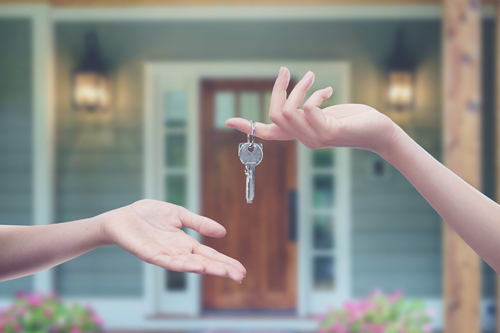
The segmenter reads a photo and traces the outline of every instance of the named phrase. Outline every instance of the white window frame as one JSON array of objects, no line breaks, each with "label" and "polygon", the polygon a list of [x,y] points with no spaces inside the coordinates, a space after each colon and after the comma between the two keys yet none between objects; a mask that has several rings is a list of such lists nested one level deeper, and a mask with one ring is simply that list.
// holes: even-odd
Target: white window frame
[{"label": "white window frame", "polygon": [[[335,103],[345,103],[349,101],[349,63],[341,61],[319,61],[309,62],[272,61],[268,62],[184,62],[149,63],[145,67],[145,93],[144,145],[145,175],[144,180],[145,198],[162,199],[164,167],[164,133],[161,108],[163,95],[169,91],[174,92],[184,91],[187,95],[188,147],[187,163],[190,177],[188,181],[187,208],[196,213],[200,213],[200,136],[199,111],[200,95],[199,86],[202,78],[264,78],[275,79],[280,66],[287,66],[298,79],[309,70],[323,74],[317,76],[316,81],[311,90],[333,85]],[[309,168],[303,161],[310,161],[310,151],[298,143],[298,180],[299,204],[298,267],[297,310],[299,317],[323,311],[327,304],[337,303],[347,300],[350,296],[350,207],[349,177],[343,177],[349,174],[349,149],[335,151],[338,167],[343,176],[336,179],[338,189],[336,195],[338,205],[343,207],[338,214],[336,238],[336,256],[342,259],[336,269],[342,273],[337,276],[337,287],[331,292],[321,298],[324,305],[320,310],[314,307],[320,296],[311,298],[311,284],[309,264],[310,228],[310,217],[306,215],[309,210],[308,204],[311,200],[303,198],[308,194],[307,188],[311,184],[304,181],[308,176]],[[199,276],[190,273],[186,292],[180,293],[164,292],[164,270],[145,263],[145,274],[144,287],[146,291],[146,303],[150,304],[149,309],[152,313],[165,313],[198,315],[201,310],[201,281]],[[169,302],[164,302],[163,297],[169,298]]]}]

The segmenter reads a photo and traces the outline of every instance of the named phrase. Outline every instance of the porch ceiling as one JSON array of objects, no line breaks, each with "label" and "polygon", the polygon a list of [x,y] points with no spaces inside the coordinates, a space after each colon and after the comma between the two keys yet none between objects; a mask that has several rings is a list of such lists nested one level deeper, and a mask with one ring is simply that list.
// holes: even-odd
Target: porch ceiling
[{"label": "porch ceiling", "polygon": [[[0,4],[41,3],[46,3],[60,7],[94,7],[133,6],[160,6],[164,5],[181,6],[228,6],[251,5],[271,5],[275,6],[294,5],[351,5],[364,4],[379,5],[395,4],[399,5],[404,4],[412,5],[425,4],[439,4],[443,1],[437,0],[0,0]],[[494,0],[486,0],[482,3],[494,3]]]}]

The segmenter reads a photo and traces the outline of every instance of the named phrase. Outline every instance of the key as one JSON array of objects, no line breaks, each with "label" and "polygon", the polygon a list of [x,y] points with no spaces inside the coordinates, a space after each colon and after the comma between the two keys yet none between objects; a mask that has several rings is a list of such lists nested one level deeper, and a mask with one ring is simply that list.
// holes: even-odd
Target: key
[{"label": "key", "polygon": [[263,158],[263,151],[262,144],[258,143],[250,142],[240,143],[239,146],[238,155],[242,163],[245,164],[246,184],[246,197],[247,203],[252,203],[254,197],[255,175],[255,166],[261,162]]}]

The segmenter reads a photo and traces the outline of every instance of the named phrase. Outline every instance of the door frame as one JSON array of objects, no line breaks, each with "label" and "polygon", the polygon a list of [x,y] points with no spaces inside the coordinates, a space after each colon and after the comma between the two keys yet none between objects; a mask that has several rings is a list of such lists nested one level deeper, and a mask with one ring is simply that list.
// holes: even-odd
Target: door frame
[{"label": "door frame", "polygon": [[[163,200],[163,188],[164,134],[162,115],[160,111],[162,94],[168,91],[182,91],[186,93],[187,105],[188,151],[187,160],[189,177],[187,184],[187,208],[195,213],[200,213],[200,182],[201,172],[199,106],[201,96],[199,85],[203,78],[264,78],[275,79],[280,66],[286,66],[299,78],[309,70],[319,73],[329,73],[329,75],[318,75],[311,90],[331,85],[334,89],[335,103],[347,103],[350,99],[350,67],[347,61],[274,61],[214,62],[154,62],[145,64],[144,77],[145,86],[144,95],[144,198]],[[150,313],[162,313],[200,315],[201,309],[201,280],[199,275],[189,274],[187,292],[180,295],[165,292],[162,285],[164,270],[148,264],[144,264],[144,280],[145,300]],[[308,225],[307,200],[299,199],[308,193],[307,175],[308,167],[304,162],[310,151],[299,143],[297,153],[298,190],[299,196],[298,215],[299,219],[297,278],[297,315],[303,316],[315,313],[311,303],[318,300],[311,298],[311,282],[308,249],[309,242],[307,229]],[[337,304],[351,298],[350,237],[350,181],[347,173],[342,188],[345,207],[341,214],[344,220],[341,237],[346,240],[336,253],[345,258],[341,266],[342,273],[335,297],[328,293],[329,304]],[[341,149],[339,154],[344,162],[340,164],[343,172],[349,173],[349,149]],[[162,301],[163,296],[169,298],[168,304]],[[196,232],[190,232],[194,237],[200,239]]]}]

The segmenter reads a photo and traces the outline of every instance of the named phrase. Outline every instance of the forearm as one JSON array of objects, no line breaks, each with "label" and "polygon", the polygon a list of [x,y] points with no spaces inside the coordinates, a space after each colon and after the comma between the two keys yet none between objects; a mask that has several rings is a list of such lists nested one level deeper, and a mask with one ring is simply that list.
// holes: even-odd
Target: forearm
[{"label": "forearm", "polygon": [[381,153],[382,157],[397,168],[415,187],[449,225],[492,267],[500,273],[500,206],[467,183],[435,159],[408,136],[408,135],[398,128],[398,133],[388,149]]},{"label": "forearm", "polygon": [[100,217],[64,223],[40,226],[0,226],[0,281],[21,277],[52,267],[96,248],[106,244],[101,234]]}]

